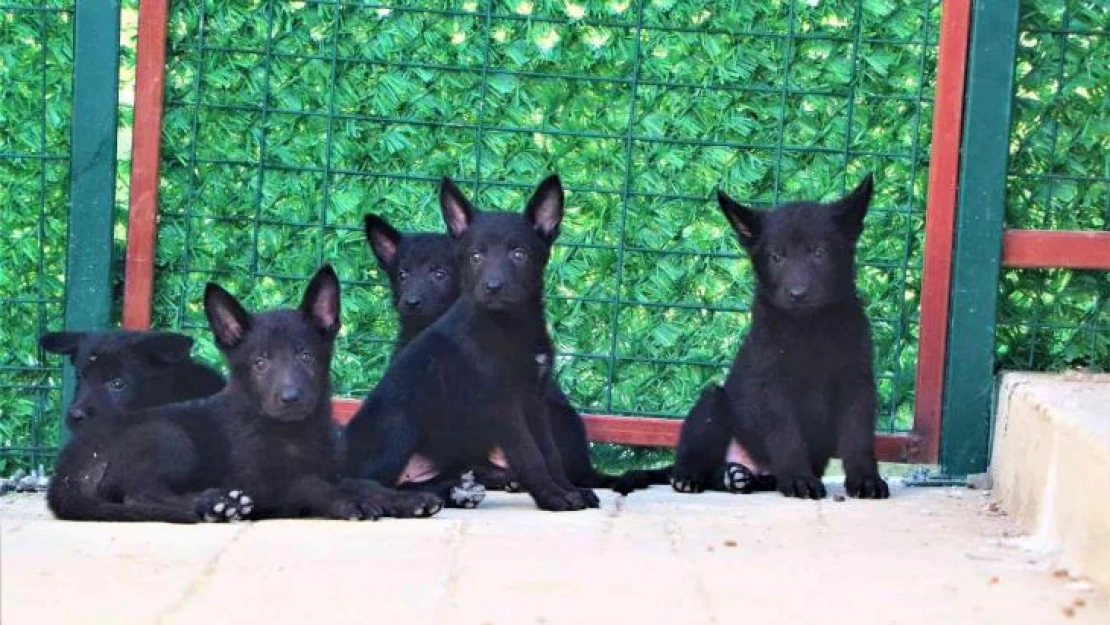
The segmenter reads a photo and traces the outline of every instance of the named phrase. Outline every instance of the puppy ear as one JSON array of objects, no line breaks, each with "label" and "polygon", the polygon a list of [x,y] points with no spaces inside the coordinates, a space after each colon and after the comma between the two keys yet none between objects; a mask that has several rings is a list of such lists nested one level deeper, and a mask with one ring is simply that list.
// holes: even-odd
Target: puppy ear
[{"label": "puppy ear", "polygon": [[449,177],[443,177],[440,188],[440,202],[443,219],[448,231],[452,238],[459,238],[465,233],[477,211],[473,206],[464,196],[461,191]]},{"label": "puppy ear", "polygon": [[140,334],[137,340],[136,347],[152,359],[165,363],[174,363],[188,360],[194,342],[191,337],[176,333],[168,332],[150,332]]},{"label": "puppy ear", "polygon": [[388,272],[394,263],[402,235],[384,219],[374,214],[366,214],[364,220],[365,236],[382,269]]},{"label": "puppy ear", "polygon": [[250,316],[235,297],[218,285],[210,282],[206,285],[204,297],[204,306],[207,319],[218,346],[223,349],[233,348],[239,344],[250,330]]},{"label": "puppy ear", "polygon": [[533,224],[538,235],[550,244],[557,238],[564,213],[564,192],[558,175],[551,175],[542,181],[537,187],[527,204],[524,213],[526,219]]},{"label": "puppy ear", "polygon": [[305,291],[300,309],[311,321],[314,326],[325,336],[332,338],[337,334],[340,328],[340,285],[336,274],[330,265],[324,265],[316,273]]},{"label": "puppy ear", "polygon": [[873,174],[868,174],[854,190],[844,197],[829,205],[835,222],[842,231],[853,239],[857,239],[862,232],[864,219],[873,195]]},{"label": "puppy ear", "polygon": [[87,333],[81,332],[51,332],[40,336],[39,345],[48,352],[73,357],[76,353],[82,340],[87,336]]},{"label": "puppy ear", "polygon": [[759,212],[744,206],[735,201],[722,190],[718,188],[717,193],[718,202],[722,212],[738,236],[739,241],[744,248],[750,248],[756,241],[760,234],[762,217]]}]

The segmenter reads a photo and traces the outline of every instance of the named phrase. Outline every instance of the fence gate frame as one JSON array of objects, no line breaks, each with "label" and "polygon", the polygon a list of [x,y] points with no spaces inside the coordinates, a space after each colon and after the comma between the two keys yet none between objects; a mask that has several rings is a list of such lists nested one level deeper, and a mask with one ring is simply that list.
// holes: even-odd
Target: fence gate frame
[{"label": "fence gate frame", "polygon": [[[952,366],[946,355],[946,338],[949,333],[949,304],[955,228],[964,91],[972,0],[945,0],[942,8],[933,127],[926,216],[918,354],[913,428],[909,433],[877,434],[876,447],[880,460],[910,463],[935,463],[942,459],[941,450],[946,366]],[[165,50],[169,0],[144,0],[139,4],[131,181],[122,326],[129,329],[149,329],[151,323],[165,70]],[[585,414],[586,430],[591,441],[646,446],[675,447],[682,421],[674,419]],[[345,422],[352,417],[361,400],[338,398],[333,402],[336,421]],[[118,0],[113,3],[118,27]],[[78,0],[78,4],[91,4],[97,0]]]}]

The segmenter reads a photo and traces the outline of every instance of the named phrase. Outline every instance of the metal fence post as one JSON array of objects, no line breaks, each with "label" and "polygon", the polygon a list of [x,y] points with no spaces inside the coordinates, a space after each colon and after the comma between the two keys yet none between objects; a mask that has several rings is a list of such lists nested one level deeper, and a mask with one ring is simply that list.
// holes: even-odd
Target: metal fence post
[{"label": "metal fence post", "polygon": [[940,461],[946,474],[955,476],[984,471],[988,464],[994,388],[995,331],[1006,186],[1019,9],[1019,0],[980,0],[974,3],[964,122],[963,143],[947,348],[947,370]]},{"label": "metal fence post", "polygon": [[[70,160],[70,202],[67,251],[65,327],[69,330],[98,330],[106,328],[110,322],[112,238],[116,165],[116,135],[118,111],[118,84],[120,9],[120,0],[77,0],[75,15],[72,145]],[[63,382],[64,404],[68,404],[74,388],[73,368],[67,364]],[[67,436],[63,423],[63,439]]]}]

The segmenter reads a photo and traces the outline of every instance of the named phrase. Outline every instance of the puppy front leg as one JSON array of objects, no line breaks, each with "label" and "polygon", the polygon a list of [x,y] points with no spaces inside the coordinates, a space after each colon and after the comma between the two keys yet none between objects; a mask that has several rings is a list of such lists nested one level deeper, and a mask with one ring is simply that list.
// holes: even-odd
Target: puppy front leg
[{"label": "puppy front leg", "polygon": [[588,507],[594,508],[599,507],[599,500],[596,494],[589,488],[578,488],[570,480],[566,473],[562,458],[562,454],[555,443],[551,427],[547,403],[543,401],[538,396],[525,403],[525,412],[529,429],[546,464],[547,470],[555,484],[565,490],[579,493]]},{"label": "puppy front leg", "polygon": [[352,479],[348,478],[340,480],[339,489],[364,508],[377,507],[382,509],[385,516],[397,518],[423,518],[433,516],[443,508],[443,499],[435,493],[418,490],[405,492],[391,489],[371,480]]},{"label": "puppy front leg", "polygon": [[671,472],[670,479],[674,491],[685,493],[699,493],[711,487],[711,479],[724,463],[726,452],[731,434],[731,410],[723,390],[714,383],[704,388],[682,424],[674,467]]},{"label": "puppy front leg", "polygon": [[879,474],[874,446],[876,415],[876,394],[872,377],[867,375],[844,388],[843,400],[838,408],[838,452],[843,462],[846,477],[845,488],[849,496],[858,498],[883,499],[889,497],[889,487]]},{"label": "puppy front leg", "polygon": [[282,511],[282,516],[294,517],[304,514],[312,517],[345,520],[376,520],[384,514],[384,509],[375,501],[365,499],[359,500],[346,494],[337,486],[318,476],[313,475],[297,477],[289,487],[278,508]]},{"label": "puppy front leg", "polygon": [[509,412],[505,416],[510,417],[503,427],[500,443],[511,467],[519,476],[525,490],[530,494],[541,509],[552,511],[580,510],[587,507],[578,491],[569,491],[557,485],[552,478],[548,470],[547,465],[519,407],[515,412]]}]

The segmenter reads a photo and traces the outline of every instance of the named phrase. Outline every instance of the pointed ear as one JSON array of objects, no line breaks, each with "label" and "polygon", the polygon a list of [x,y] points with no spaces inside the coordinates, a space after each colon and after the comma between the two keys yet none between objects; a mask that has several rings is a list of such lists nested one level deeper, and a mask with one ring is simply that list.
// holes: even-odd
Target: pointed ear
[{"label": "pointed ear", "polygon": [[72,357],[75,355],[82,340],[86,337],[86,333],[80,332],[52,332],[40,336],[39,345],[45,350],[51,353],[65,355]]},{"label": "pointed ear", "polygon": [[334,337],[340,329],[340,285],[336,274],[330,265],[324,265],[316,273],[309,284],[303,297],[300,309],[318,330],[328,338]]},{"label": "pointed ear", "polygon": [[476,211],[472,204],[464,197],[461,191],[449,177],[444,177],[441,182],[440,193],[440,201],[443,218],[448,231],[452,238],[457,238],[464,234],[471,222]]},{"label": "pointed ear", "polygon": [[864,219],[873,195],[873,174],[868,174],[854,190],[844,197],[829,205],[834,219],[843,232],[856,240],[862,232]]},{"label": "pointed ear", "polygon": [[402,236],[399,232],[395,229],[384,219],[373,214],[366,214],[364,220],[365,236],[381,267],[388,271],[393,265]]},{"label": "pointed ear", "polygon": [[214,335],[217,345],[224,349],[234,348],[243,340],[250,328],[250,316],[235,297],[216,284],[211,282],[206,285],[204,297],[205,310],[209,325]]},{"label": "pointed ear", "polygon": [[740,204],[727,195],[723,190],[718,189],[717,194],[718,203],[723,213],[736,233],[742,246],[748,248],[754,245],[760,234],[761,222],[762,218],[759,212]]},{"label": "pointed ear", "polygon": [[188,359],[194,342],[192,338],[181,334],[168,332],[152,332],[140,334],[136,347],[152,359],[165,363],[181,362]]},{"label": "pointed ear", "polygon": [[559,233],[559,229],[564,213],[564,192],[558,175],[551,175],[540,183],[526,205],[524,215],[533,225],[538,235],[549,243],[553,242]]}]

